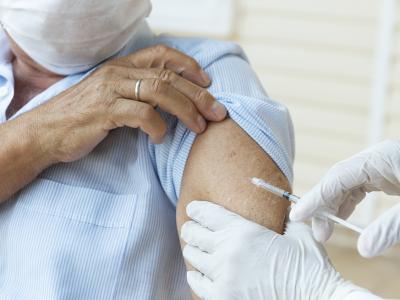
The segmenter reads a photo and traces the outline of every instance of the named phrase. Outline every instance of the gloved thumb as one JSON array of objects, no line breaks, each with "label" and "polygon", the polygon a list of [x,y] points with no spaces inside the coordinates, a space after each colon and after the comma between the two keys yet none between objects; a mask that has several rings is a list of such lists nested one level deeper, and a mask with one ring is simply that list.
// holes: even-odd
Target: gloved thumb
[{"label": "gloved thumb", "polygon": [[311,218],[315,212],[318,207],[319,203],[316,197],[313,192],[310,192],[303,197],[294,205],[292,205],[291,210],[289,216],[290,220],[294,222],[303,222]]},{"label": "gloved thumb", "polygon": [[368,258],[376,256],[397,243],[400,242],[400,204],[394,207],[385,213],[377,219],[365,229],[363,231],[358,240],[358,250],[360,254],[364,257]]}]

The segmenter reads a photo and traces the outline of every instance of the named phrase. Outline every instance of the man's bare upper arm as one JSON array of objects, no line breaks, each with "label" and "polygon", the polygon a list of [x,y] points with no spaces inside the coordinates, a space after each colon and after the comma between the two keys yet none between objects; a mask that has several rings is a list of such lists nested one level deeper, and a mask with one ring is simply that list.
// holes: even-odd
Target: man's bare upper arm
[{"label": "man's bare upper arm", "polygon": [[194,200],[207,200],[218,204],[237,213],[246,218],[254,221],[280,233],[283,231],[285,215],[288,207],[288,202],[252,185],[250,181],[251,177],[259,177],[267,180],[271,183],[285,189],[290,190],[288,181],[273,161],[255,141],[249,136],[230,118],[222,122],[210,124],[206,132],[197,137],[189,156],[185,169],[178,206],[177,215],[178,231],[184,222],[188,220],[185,210],[187,204]]}]

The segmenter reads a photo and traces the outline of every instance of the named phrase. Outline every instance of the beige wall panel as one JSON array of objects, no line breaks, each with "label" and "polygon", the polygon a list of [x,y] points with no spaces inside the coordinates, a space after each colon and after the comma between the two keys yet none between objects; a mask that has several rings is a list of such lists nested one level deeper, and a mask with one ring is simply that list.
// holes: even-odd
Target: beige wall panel
[{"label": "beige wall panel", "polygon": [[296,162],[294,166],[294,171],[296,175],[294,182],[294,192],[301,196],[310,189],[316,184],[317,184],[322,177],[329,169],[331,165],[327,164],[322,166],[320,165],[312,164],[308,161],[304,162],[299,159]]},{"label": "beige wall panel", "polygon": [[386,105],[385,110],[386,110],[385,121],[386,121],[385,128],[385,138],[400,138],[400,73],[398,68],[395,76],[392,76],[392,84],[389,97],[388,98],[385,105]]},{"label": "beige wall panel", "polygon": [[328,110],[333,108],[337,109],[338,113],[345,111],[351,111],[355,113],[363,113],[367,112],[370,98],[370,89],[368,86],[346,82],[338,82],[331,80],[322,80],[316,76],[312,78],[303,77],[299,74],[294,74],[286,73],[278,69],[271,69],[268,73],[264,72],[258,72],[261,80],[265,87],[271,98],[278,100],[289,105],[294,102],[299,103],[309,103],[317,107],[321,107]]},{"label": "beige wall panel", "polygon": [[[397,43],[397,47],[393,51],[394,58],[393,59],[391,82],[390,89],[390,93],[388,98],[386,102],[386,119],[385,138],[400,138],[400,52],[400,31],[396,34]],[[400,8],[400,0],[399,2],[399,10]]]},{"label": "beige wall panel", "polygon": [[395,56],[397,60],[398,62],[400,58],[400,52],[399,54],[400,48],[400,32],[397,32],[395,37],[394,46],[394,51],[393,51]]},{"label": "beige wall panel", "polygon": [[398,204],[399,204],[399,198],[396,196],[390,196],[386,195],[383,193],[379,193],[377,207],[377,215],[380,215],[392,207]]},{"label": "beige wall panel", "polygon": [[304,132],[300,132],[296,134],[296,158],[305,162],[312,164],[327,165],[325,164],[331,165],[348,157],[353,155],[366,147],[365,142],[360,140],[351,140],[336,138],[326,135],[325,136],[309,134]]},{"label": "beige wall panel", "polygon": [[287,0],[239,0],[240,8],[246,8],[251,10],[255,13],[259,13],[263,14],[284,11],[306,16],[315,15],[325,17],[332,16],[339,17],[343,17],[360,20],[372,20],[376,19],[376,13],[379,4],[379,0],[369,0],[367,6],[365,0],[354,0],[350,1],[346,0],[324,1],[318,0],[303,0],[299,1]]},{"label": "beige wall panel", "polygon": [[386,138],[399,139],[400,139],[400,117],[396,118],[398,119],[394,119],[391,121],[389,121],[386,127]]},{"label": "beige wall panel", "polygon": [[[290,110],[294,122],[296,135],[295,192],[301,195],[317,183],[333,164],[367,147],[369,124],[369,108],[372,90],[378,19],[382,0],[338,0],[334,1],[314,0],[236,0],[239,5],[234,26],[234,39],[243,46],[270,97],[287,105]],[[400,138],[400,20],[396,35],[391,82],[391,94],[387,102],[385,132],[387,137]],[[380,196],[377,213],[392,205],[392,201]],[[400,16],[400,0],[398,8]]]},{"label": "beige wall panel", "polygon": [[399,91],[391,97],[391,99],[387,102],[386,107],[387,117],[387,121],[391,123],[392,119],[400,119],[400,91]]},{"label": "beige wall panel", "polygon": [[376,32],[373,22],[369,27],[368,24],[345,24],[336,21],[328,22],[305,19],[283,18],[272,16],[268,17],[264,16],[249,16],[241,18],[238,22],[236,31],[239,37],[245,36],[247,38],[258,40],[263,39],[266,43],[280,41],[285,41],[289,44],[304,44],[313,45],[317,48],[321,46],[328,47],[334,47],[338,49],[344,49],[364,51],[371,51],[374,47]]},{"label": "beige wall panel", "polygon": [[271,68],[282,68],[283,70],[299,72],[307,74],[316,74],[331,80],[346,81],[354,81],[357,83],[370,83],[373,67],[371,58],[367,55],[340,51],[336,51],[332,49],[318,50],[314,48],[310,48],[299,46],[297,47],[272,43],[248,42],[244,41],[241,44],[246,52],[258,69],[264,68],[266,71]]},{"label": "beige wall panel", "polygon": [[[400,15],[400,0],[396,0],[397,6],[397,15]],[[400,25],[400,20],[398,17],[398,22]]]},{"label": "beige wall panel", "polygon": [[386,125],[385,131],[387,139],[388,138],[400,138],[400,115],[399,113],[396,115],[392,114],[388,119]]},{"label": "beige wall panel", "polygon": [[291,103],[288,107],[290,111],[297,132],[300,132],[331,137],[335,139],[354,140],[361,142],[365,140],[366,128],[368,120],[367,116],[363,114],[354,114],[350,112],[336,111],[333,109],[325,109],[322,107],[318,107],[307,105]]},{"label": "beige wall panel", "polygon": [[[400,120],[400,87],[399,85],[399,88],[394,88],[391,93],[389,98],[387,101],[386,106],[387,122],[392,122],[393,118],[395,120]],[[398,84],[400,85],[400,77],[399,76]]]},{"label": "beige wall panel", "polygon": [[394,59],[393,60],[392,72],[391,81],[391,88],[395,90],[399,90],[400,92],[400,47],[395,53],[396,56],[398,56]]}]

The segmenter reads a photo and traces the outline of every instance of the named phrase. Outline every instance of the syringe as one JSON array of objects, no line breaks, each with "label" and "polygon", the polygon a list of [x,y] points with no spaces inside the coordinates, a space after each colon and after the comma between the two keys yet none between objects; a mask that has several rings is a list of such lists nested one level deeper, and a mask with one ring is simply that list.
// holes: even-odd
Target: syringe
[{"label": "syringe", "polygon": [[[251,181],[253,184],[266,190],[278,196],[286,199],[292,202],[297,203],[297,201],[301,198],[270,184],[259,178],[252,178]],[[359,233],[363,232],[361,228],[342,219],[330,213],[326,212],[321,212],[316,214],[316,216],[322,218],[326,218],[330,220],[354,231]]]}]

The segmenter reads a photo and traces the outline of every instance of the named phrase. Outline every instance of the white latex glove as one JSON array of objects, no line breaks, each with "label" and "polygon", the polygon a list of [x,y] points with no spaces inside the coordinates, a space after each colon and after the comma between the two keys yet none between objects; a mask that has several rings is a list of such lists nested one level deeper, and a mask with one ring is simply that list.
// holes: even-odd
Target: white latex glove
[{"label": "white latex glove", "polygon": [[[345,219],[350,216],[359,202],[363,200],[368,192],[381,191],[391,195],[400,195],[400,140],[388,140],[372,147],[350,158],[335,165],[313,189],[305,195],[301,199],[291,210],[290,217],[291,221],[304,221],[312,217],[319,211],[326,211]],[[358,250],[363,257],[372,257],[400,241],[400,204],[379,218],[365,229],[360,236],[358,242]],[[312,227],[315,238],[321,242],[325,242],[331,235],[333,231],[333,222],[314,217],[312,221]]]},{"label": "white latex glove", "polygon": [[211,300],[232,300],[236,299],[245,300],[280,299],[334,300],[353,299],[358,295],[363,299],[379,299],[368,292],[342,279],[340,275],[332,266],[323,247],[314,240],[310,229],[307,225],[300,223],[289,223],[285,235],[279,235],[255,223],[249,221],[210,202],[194,201],[187,206],[187,215],[195,221],[186,222],[182,227],[181,236],[187,244],[183,251],[184,258],[200,272],[190,270],[187,274],[188,283],[196,295],[202,299]]}]

